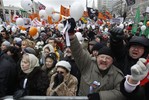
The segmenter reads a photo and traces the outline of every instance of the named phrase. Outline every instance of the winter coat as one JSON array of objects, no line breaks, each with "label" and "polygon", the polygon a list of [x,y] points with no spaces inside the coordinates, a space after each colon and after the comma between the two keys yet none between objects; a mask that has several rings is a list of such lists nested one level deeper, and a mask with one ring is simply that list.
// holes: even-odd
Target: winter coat
[{"label": "winter coat", "polygon": [[51,80],[51,76],[56,73],[56,68],[55,67],[51,69],[46,68],[46,66],[44,64],[41,69],[48,75],[49,81]]},{"label": "winter coat", "polygon": [[124,83],[126,79],[123,79],[123,80],[120,85],[120,89],[123,94],[123,96],[124,94],[127,99],[128,100],[149,100],[149,82],[147,83],[143,86],[137,86],[135,90],[131,93],[128,93],[126,90],[125,92]]},{"label": "winter coat", "polygon": [[50,84],[48,89],[47,90],[47,94],[48,96],[52,96],[53,95],[54,97],[55,94],[59,96],[76,96],[77,86],[78,82],[77,78],[72,75],[69,73],[64,77],[64,81],[59,85],[55,88],[53,90],[54,83],[54,79],[56,74],[52,75]]},{"label": "winter coat", "polygon": [[46,73],[42,70],[41,69],[40,67],[35,67],[32,72],[28,74],[28,75],[22,72],[23,73],[20,73],[18,90],[21,89],[23,89],[23,84],[25,79],[27,78],[27,81],[25,89],[25,95],[37,95],[39,96],[46,95],[46,91],[48,87],[49,83],[48,77]]},{"label": "winter coat", "polygon": [[102,76],[97,65],[97,62],[92,60],[92,58],[88,52],[84,50],[82,46],[80,44],[76,37],[72,40],[71,41],[71,45],[70,47],[72,51],[72,53],[81,73],[81,79],[79,91],[79,95],[81,96],[85,96],[89,94],[89,88],[91,84],[95,81],[101,82],[100,83],[100,85],[97,89],[96,87],[96,92],[98,92],[100,96],[100,100],[123,100],[124,98],[120,91],[120,87],[119,86],[121,81],[124,77],[122,73],[119,69],[112,65],[109,70],[107,74],[103,77]]},{"label": "winter coat", "polygon": [[1,72],[0,77],[0,97],[6,96],[7,95],[11,95],[15,92],[16,86],[17,72],[15,63],[13,63],[9,60],[9,56],[8,56],[4,54],[0,56],[0,74]]}]

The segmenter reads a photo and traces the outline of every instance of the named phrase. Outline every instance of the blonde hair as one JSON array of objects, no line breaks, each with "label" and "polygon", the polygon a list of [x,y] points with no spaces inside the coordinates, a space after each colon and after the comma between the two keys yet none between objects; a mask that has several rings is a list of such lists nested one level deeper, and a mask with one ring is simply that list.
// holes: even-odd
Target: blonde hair
[{"label": "blonde hair", "polygon": [[28,48],[29,47],[34,48],[35,46],[35,42],[28,39],[25,39],[21,42],[24,42]]}]

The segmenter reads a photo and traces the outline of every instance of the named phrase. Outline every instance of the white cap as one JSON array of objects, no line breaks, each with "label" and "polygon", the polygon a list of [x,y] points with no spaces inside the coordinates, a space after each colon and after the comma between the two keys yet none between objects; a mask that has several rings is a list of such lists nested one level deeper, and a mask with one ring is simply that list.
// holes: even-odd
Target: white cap
[{"label": "white cap", "polygon": [[56,65],[56,67],[60,67],[58,66],[66,68],[68,71],[71,71],[71,66],[69,62],[62,60],[64,61],[59,61]]}]

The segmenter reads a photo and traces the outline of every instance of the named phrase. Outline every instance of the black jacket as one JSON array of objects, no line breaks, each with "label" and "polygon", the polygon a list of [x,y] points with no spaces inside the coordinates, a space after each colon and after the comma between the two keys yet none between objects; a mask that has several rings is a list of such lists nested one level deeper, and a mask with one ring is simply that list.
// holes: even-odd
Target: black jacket
[{"label": "black jacket", "polygon": [[[115,58],[114,63],[114,65],[120,69],[124,74],[125,75],[130,74],[130,68],[135,64],[137,64],[135,63],[139,60],[137,59],[133,59],[133,58],[129,56],[129,51],[128,53],[129,47],[129,45],[128,44],[124,44],[124,41],[122,40],[117,41],[113,41],[111,37],[110,41],[110,45],[112,52],[113,53]],[[142,57],[145,58],[147,57],[147,53],[149,53],[145,50],[144,55],[143,53]],[[128,40],[126,40],[127,42],[125,43],[128,43]]]},{"label": "black jacket", "polygon": [[19,81],[18,91],[19,89],[23,89],[23,87],[24,79],[27,78],[27,81],[25,91],[25,95],[37,95],[39,96],[46,95],[46,91],[48,87],[50,82],[49,82],[47,74],[43,71],[42,71],[40,67],[35,67],[31,73],[27,75],[22,72],[21,72],[19,76],[20,76],[18,81]]},{"label": "black jacket", "polygon": [[128,93],[126,90],[125,92],[124,85],[125,80],[124,78],[120,85],[120,90],[122,93],[127,99],[128,100],[149,100],[149,82],[147,83],[143,86],[137,86],[135,90],[131,93]]},{"label": "black jacket", "polygon": [[14,63],[10,61],[11,57],[9,60],[9,56],[5,55],[7,54],[2,54],[0,57],[0,97],[2,97],[8,95],[12,95],[14,92],[16,88],[16,82],[17,76],[17,72],[15,63]]}]

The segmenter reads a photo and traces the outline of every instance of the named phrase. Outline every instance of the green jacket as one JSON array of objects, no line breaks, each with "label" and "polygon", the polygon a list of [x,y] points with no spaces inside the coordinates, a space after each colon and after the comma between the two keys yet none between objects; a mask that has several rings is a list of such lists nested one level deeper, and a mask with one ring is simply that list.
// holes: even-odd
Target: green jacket
[{"label": "green jacket", "polygon": [[73,55],[77,65],[78,65],[79,69],[81,72],[81,79],[79,91],[79,95],[81,96],[85,96],[89,94],[89,88],[91,84],[95,81],[101,82],[100,83],[101,85],[95,91],[99,93],[100,97],[100,100],[125,100],[124,96],[121,94],[120,89],[120,83],[124,77],[122,72],[117,68],[113,65],[110,68],[107,74],[103,77],[102,76],[98,68],[97,64],[95,60],[92,60],[92,58],[89,53],[85,50],[83,48],[79,42],[78,41],[76,37],[72,40],[71,41],[71,47],[72,53]]}]

